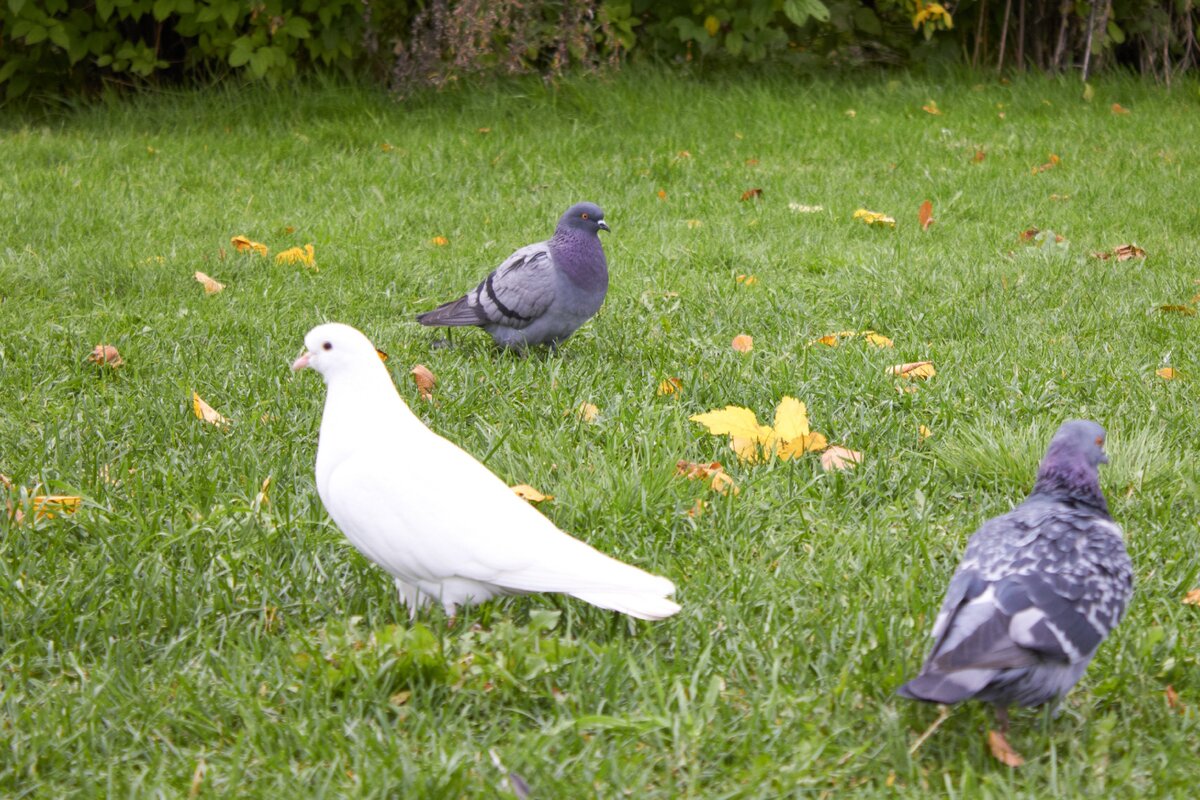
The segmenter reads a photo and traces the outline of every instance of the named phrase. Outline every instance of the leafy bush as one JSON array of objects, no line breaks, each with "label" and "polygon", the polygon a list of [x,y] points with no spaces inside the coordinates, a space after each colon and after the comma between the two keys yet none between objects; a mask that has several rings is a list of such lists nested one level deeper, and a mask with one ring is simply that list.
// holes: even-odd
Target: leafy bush
[{"label": "leafy bush", "polygon": [[935,57],[965,60],[977,68],[1093,71],[1100,66],[1125,65],[1166,80],[1197,67],[1200,13],[1191,0],[1107,0],[1100,2],[964,0],[942,4],[916,0],[93,0],[4,0],[0,5],[0,81],[9,99],[30,91],[87,92],[107,83],[130,84],[168,80],[204,80],[230,73],[277,82],[314,67],[369,72],[402,92],[419,85],[443,86],[470,75],[537,72],[551,77],[573,66],[615,65],[629,55],[683,62],[757,62],[773,60],[805,64],[905,63]]}]

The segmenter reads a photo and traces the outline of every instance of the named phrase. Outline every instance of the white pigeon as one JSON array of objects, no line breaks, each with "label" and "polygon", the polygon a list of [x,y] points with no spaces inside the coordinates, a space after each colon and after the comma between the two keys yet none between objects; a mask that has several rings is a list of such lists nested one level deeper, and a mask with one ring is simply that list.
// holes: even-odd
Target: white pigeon
[{"label": "white pigeon", "polygon": [[328,513],[358,550],[393,576],[401,599],[413,617],[423,606],[438,600],[451,616],[459,606],[482,602],[497,595],[542,592],[565,593],[596,606],[644,619],[661,619],[677,613],[681,607],[667,597],[676,589],[671,581],[615,560],[560,530],[471,455],[427,428],[403,402],[374,346],[361,332],[345,324],[329,323],[314,327],[305,338],[306,351],[292,365],[293,371],[311,367],[320,373],[328,386],[316,458],[316,486]]}]

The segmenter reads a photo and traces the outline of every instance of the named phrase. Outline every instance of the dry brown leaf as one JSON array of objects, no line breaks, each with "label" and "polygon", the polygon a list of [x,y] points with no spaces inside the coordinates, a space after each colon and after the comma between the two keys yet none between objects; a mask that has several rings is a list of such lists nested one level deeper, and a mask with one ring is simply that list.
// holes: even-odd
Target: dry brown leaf
[{"label": "dry brown leaf", "polygon": [[1032,174],[1037,174],[1052,169],[1062,162],[1058,154],[1051,153],[1049,157],[1049,161],[1041,165],[1032,168]]},{"label": "dry brown leaf", "polygon": [[931,201],[927,200],[922,203],[919,209],[918,216],[920,226],[923,231],[928,229],[935,221],[932,216],[932,205]]},{"label": "dry brown leaf", "polygon": [[837,445],[832,445],[822,453],[820,457],[822,468],[827,471],[848,469],[862,462],[862,453]]},{"label": "dry brown leaf", "polygon": [[225,289],[225,285],[219,282],[202,272],[198,271],[194,274],[194,279],[202,285],[206,294],[213,294],[221,292]]},{"label": "dry brown leaf", "polygon": [[380,349],[376,348],[376,353],[380,360],[386,363],[389,358],[388,354]]},{"label": "dry brown leaf", "polygon": [[977,148],[972,159],[973,163],[979,163],[985,160],[986,156],[986,151],[981,148]]},{"label": "dry brown leaf", "polygon": [[738,334],[732,341],[731,345],[734,350],[740,352],[750,352],[753,348],[753,340],[751,336],[746,334]]},{"label": "dry brown leaf", "polygon": [[741,201],[746,201],[754,199],[756,200],[762,198],[763,192],[762,188],[756,188],[758,187],[748,189],[741,194]]},{"label": "dry brown leaf", "polygon": [[1186,305],[1172,304],[1165,304],[1158,306],[1157,310],[1164,313],[1174,313],[1189,316],[1195,316],[1197,312],[1195,308]]},{"label": "dry brown leaf", "polygon": [[260,489],[256,495],[255,502],[258,506],[269,505],[269,489],[272,482],[272,476],[267,476],[261,484]]},{"label": "dry brown leaf", "polygon": [[422,364],[417,364],[410,371],[410,372],[418,389],[419,395],[422,399],[431,400],[433,395],[433,390],[436,384],[436,378],[429,368]]},{"label": "dry brown leaf", "polygon": [[700,517],[704,512],[707,505],[706,501],[701,498],[696,498],[694,503],[687,513],[689,517],[696,518]]},{"label": "dry brown leaf", "polygon": [[744,163],[746,167],[751,167],[756,166],[760,163],[758,158],[747,158]]},{"label": "dry brown leaf", "polygon": [[521,484],[510,487],[517,496],[531,503],[535,503],[548,502],[554,499],[554,495],[546,495],[531,486],[527,484]]},{"label": "dry brown leaf", "polygon": [[1006,765],[1014,768],[1022,766],[1025,762],[1024,758],[1010,745],[1001,732],[989,730],[987,739],[989,748],[992,755],[997,760]]},{"label": "dry brown leaf", "polygon": [[229,420],[214,409],[193,390],[193,411],[196,417],[201,420],[210,424],[223,427],[229,425]]},{"label": "dry brown leaf", "polygon": [[6,475],[0,473],[0,486],[2,486],[7,490],[13,490],[13,483],[11,479]]},{"label": "dry brown leaf", "polygon": [[667,192],[663,189],[659,189],[656,193],[657,198],[662,201],[666,201],[667,197]]},{"label": "dry brown leaf", "polygon": [[477,129],[477,133],[482,134],[488,134],[492,132],[492,129],[489,127],[481,127]]},{"label": "dry brown leaf", "polygon": [[1125,115],[1130,113],[1130,111],[1119,104],[1114,102],[1111,106],[1111,112],[1116,115]]},{"label": "dry brown leaf", "polygon": [[936,101],[930,99],[926,104],[922,106],[922,110],[931,115],[941,115],[942,113],[938,107]]},{"label": "dry brown leaf", "polygon": [[31,503],[36,519],[51,519],[57,514],[71,513],[77,510],[82,501],[82,497],[66,495],[33,496]]},{"label": "dry brown leaf", "polygon": [[88,361],[102,365],[107,365],[114,368],[122,366],[124,362],[115,346],[102,344],[97,344],[88,357]]},{"label": "dry brown leaf", "polygon": [[1040,231],[1037,227],[1030,227],[1020,233],[1019,237],[1021,241],[1026,242],[1032,241],[1037,236]]},{"label": "dry brown leaf", "polygon": [[662,396],[676,394],[682,392],[682,380],[677,377],[670,377],[661,381],[657,388],[657,395]]},{"label": "dry brown leaf", "polygon": [[1169,708],[1183,713],[1185,707],[1180,700],[1177,692],[1170,683],[1165,689],[1164,694]]},{"label": "dry brown leaf", "polygon": [[584,401],[575,411],[578,418],[585,422],[592,423],[597,419],[599,412],[599,408],[595,405]]},{"label": "dry brown leaf", "polygon": [[1138,258],[1143,258],[1147,255],[1145,250],[1133,244],[1126,244],[1118,247],[1113,251],[1118,261],[1123,261]]},{"label": "dry brown leaf", "polygon": [[1182,601],[1184,604],[1200,606],[1200,587],[1189,591],[1185,596]]},{"label": "dry brown leaf", "polygon": [[888,373],[894,376],[899,376],[911,379],[927,379],[937,374],[932,361],[920,361],[918,362],[912,362],[896,365],[888,368]]}]

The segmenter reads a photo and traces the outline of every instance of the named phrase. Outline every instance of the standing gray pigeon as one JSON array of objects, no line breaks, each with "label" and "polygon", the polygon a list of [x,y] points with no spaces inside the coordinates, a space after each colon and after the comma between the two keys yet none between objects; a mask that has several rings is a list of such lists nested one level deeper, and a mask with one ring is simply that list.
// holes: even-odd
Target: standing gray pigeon
[{"label": "standing gray pigeon", "polygon": [[572,206],[561,216],[554,234],[549,240],[523,247],[514,253],[474,289],[462,297],[416,316],[416,321],[425,326],[478,326],[487,331],[499,346],[523,351],[527,346],[546,344],[555,347],[570,336],[599,310],[606,294],[608,283],[607,263],[598,232],[609,230],[602,209],[593,203],[583,202]]},{"label": "standing gray pigeon", "polygon": [[1122,618],[1132,593],[1132,568],[1119,526],[1111,518],[1098,480],[1098,466],[1109,461],[1104,453],[1105,430],[1093,421],[1068,421],[1057,430],[1042,461],[1031,496],[1011,512],[988,520],[972,537],[947,592],[933,630],[934,645],[919,675],[898,689],[899,695],[947,705],[972,698],[994,703],[1002,737],[1008,726],[1007,705],[1035,706],[1063,697],[1080,678],[1101,642]]}]

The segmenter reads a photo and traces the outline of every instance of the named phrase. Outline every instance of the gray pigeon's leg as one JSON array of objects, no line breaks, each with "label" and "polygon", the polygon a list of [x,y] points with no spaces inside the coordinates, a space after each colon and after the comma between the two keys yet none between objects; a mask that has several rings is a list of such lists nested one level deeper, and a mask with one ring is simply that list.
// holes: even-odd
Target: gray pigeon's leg
[{"label": "gray pigeon's leg", "polygon": [[1001,735],[1008,733],[1010,722],[1007,707],[998,704],[994,706],[995,710],[995,714],[999,728]]}]

